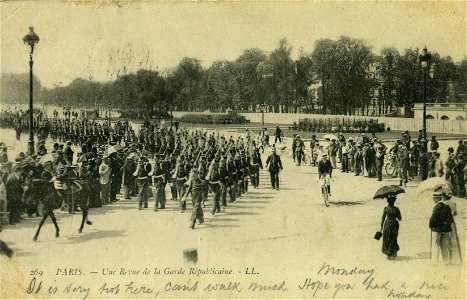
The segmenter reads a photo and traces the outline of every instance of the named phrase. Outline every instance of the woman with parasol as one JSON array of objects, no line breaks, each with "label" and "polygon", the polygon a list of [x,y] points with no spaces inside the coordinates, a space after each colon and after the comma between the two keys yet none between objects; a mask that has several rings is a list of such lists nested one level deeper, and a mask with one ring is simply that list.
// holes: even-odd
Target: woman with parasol
[{"label": "woman with parasol", "polygon": [[383,213],[381,225],[381,230],[383,239],[382,248],[382,252],[387,255],[387,259],[391,260],[395,259],[400,248],[397,241],[399,228],[399,222],[402,218],[399,208],[395,206],[395,202],[397,198],[397,194],[405,192],[402,188],[394,185],[386,186],[379,189],[375,194],[374,199],[387,199],[388,205],[384,208]]}]

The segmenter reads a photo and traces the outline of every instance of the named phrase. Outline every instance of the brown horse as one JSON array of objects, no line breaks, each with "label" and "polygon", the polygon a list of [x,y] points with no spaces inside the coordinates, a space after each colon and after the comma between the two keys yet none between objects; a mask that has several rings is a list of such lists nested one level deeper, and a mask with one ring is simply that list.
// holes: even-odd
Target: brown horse
[{"label": "brown horse", "polygon": [[89,186],[85,181],[77,179],[78,180],[73,180],[69,188],[64,193],[64,195],[60,195],[54,187],[52,183],[44,180],[38,180],[39,185],[36,191],[39,191],[38,195],[41,199],[44,205],[43,215],[33,240],[37,241],[41,228],[48,216],[51,218],[56,230],[56,237],[59,237],[59,229],[53,210],[61,207],[64,200],[69,207],[72,213],[76,203],[82,211],[82,221],[78,232],[81,233],[84,227],[84,223],[92,226],[92,222],[87,220],[89,208],[88,204],[89,200]]}]

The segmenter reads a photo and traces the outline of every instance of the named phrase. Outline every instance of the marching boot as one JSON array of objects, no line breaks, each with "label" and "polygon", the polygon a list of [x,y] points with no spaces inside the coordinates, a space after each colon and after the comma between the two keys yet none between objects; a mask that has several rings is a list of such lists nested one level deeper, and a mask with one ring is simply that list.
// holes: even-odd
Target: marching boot
[{"label": "marching boot", "polygon": [[195,228],[196,219],[192,220],[191,223],[190,228],[193,229]]},{"label": "marching boot", "polygon": [[402,180],[400,180],[400,182],[399,186],[402,186]]}]

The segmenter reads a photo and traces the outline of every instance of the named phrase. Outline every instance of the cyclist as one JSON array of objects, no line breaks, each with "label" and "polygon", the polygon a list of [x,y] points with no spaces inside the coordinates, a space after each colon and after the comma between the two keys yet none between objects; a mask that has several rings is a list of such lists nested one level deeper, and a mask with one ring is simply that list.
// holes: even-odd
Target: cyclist
[{"label": "cyclist", "polygon": [[[326,153],[322,155],[322,159],[318,164],[318,171],[319,179],[325,179],[328,175],[330,179],[331,178],[333,169],[331,163],[328,159],[328,155]],[[329,196],[331,195],[330,185],[327,185],[327,188]]]}]

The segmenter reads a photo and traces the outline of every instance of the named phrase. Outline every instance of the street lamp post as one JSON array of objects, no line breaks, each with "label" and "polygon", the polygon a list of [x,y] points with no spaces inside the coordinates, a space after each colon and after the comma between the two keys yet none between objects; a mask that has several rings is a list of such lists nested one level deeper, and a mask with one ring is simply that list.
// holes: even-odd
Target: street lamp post
[{"label": "street lamp post", "polygon": [[29,66],[30,66],[30,84],[29,119],[29,132],[28,151],[30,155],[34,154],[34,134],[33,129],[34,131],[33,124],[33,55],[34,47],[40,40],[38,35],[34,31],[34,27],[29,27],[30,33],[23,37],[23,42],[27,45],[31,47]]},{"label": "street lamp post", "polygon": [[266,105],[263,102],[261,105],[262,121],[262,135],[264,138],[264,114]]},{"label": "street lamp post", "polygon": [[420,61],[420,63],[424,72],[424,92],[423,113],[423,123],[422,128],[424,141],[427,142],[427,134],[426,129],[427,131],[426,120],[426,113],[427,91],[427,76],[429,69],[430,71],[431,59],[431,54],[430,54],[425,46],[422,53],[419,57]]}]

